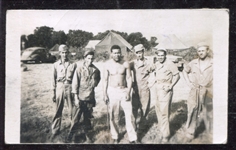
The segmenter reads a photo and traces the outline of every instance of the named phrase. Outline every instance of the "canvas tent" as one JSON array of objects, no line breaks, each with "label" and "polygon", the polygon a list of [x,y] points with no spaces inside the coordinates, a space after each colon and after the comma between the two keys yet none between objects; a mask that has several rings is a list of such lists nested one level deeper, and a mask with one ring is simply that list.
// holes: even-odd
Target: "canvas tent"
[{"label": "canvas tent", "polygon": [[100,52],[102,51],[106,51],[110,53],[110,50],[111,46],[115,45],[119,45],[121,48],[122,54],[126,55],[128,51],[129,52],[132,48],[132,44],[131,46],[123,37],[118,34],[115,33],[111,31],[105,36],[105,38],[98,43],[95,47],[95,50]]},{"label": "canvas tent", "polygon": [[157,49],[160,48],[164,48],[168,50],[177,50],[182,49],[186,49],[190,48],[188,47],[177,37],[175,36],[177,35],[172,34],[170,35],[164,35],[163,34],[164,38],[155,48]]},{"label": "canvas tent", "polygon": [[49,51],[51,52],[52,50],[53,52],[58,51],[59,47],[58,43],[57,45],[56,43]]},{"label": "canvas tent", "polygon": [[[155,50],[159,48],[164,48],[166,49],[168,54],[171,55],[180,56],[185,60],[190,61],[195,58],[197,57],[197,55],[196,51],[193,47],[189,47],[184,44],[176,35],[172,34],[170,35],[163,35],[164,38],[163,39],[154,49]],[[173,56],[169,56],[169,57],[173,57],[174,58]]]},{"label": "canvas tent", "polygon": [[95,50],[95,46],[102,40],[90,40],[86,46],[85,49],[91,49]]}]

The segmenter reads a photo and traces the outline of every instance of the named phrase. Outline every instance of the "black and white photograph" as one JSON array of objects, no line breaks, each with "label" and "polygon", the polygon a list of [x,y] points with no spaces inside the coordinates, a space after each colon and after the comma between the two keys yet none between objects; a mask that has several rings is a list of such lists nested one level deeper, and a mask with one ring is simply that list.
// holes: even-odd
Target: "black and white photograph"
[{"label": "black and white photograph", "polygon": [[228,69],[229,9],[185,9],[159,10],[155,9],[145,10],[111,10],[7,10],[6,17],[6,85],[5,118],[5,143],[10,144],[223,144],[227,143]]}]

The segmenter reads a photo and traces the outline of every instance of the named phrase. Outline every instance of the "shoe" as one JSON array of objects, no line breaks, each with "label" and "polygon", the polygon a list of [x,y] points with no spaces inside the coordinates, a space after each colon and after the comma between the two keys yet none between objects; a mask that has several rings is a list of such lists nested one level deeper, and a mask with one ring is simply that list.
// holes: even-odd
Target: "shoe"
[{"label": "shoe", "polygon": [[118,144],[118,140],[116,139],[114,139],[112,144]]},{"label": "shoe", "polygon": [[169,140],[168,138],[164,138],[161,140],[161,144],[167,144]]},{"label": "shoe", "polygon": [[141,142],[137,140],[133,141],[131,141],[130,144],[141,144]]},{"label": "shoe", "polygon": [[91,144],[92,142],[90,138],[86,135],[86,142],[85,140],[84,144]]},{"label": "shoe", "polygon": [[60,132],[55,132],[57,133],[52,134],[50,138],[50,141],[53,142],[53,141],[57,135],[59,135]]},{"label": "shoe", "polygon": [[66,139],[66,143],[71,143],[73,138],[73,134],[71,133],[70,132]]}]

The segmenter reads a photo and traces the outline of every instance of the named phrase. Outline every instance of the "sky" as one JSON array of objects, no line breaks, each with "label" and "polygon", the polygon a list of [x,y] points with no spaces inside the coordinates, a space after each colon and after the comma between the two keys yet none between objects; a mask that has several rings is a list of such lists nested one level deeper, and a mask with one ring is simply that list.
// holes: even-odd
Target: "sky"
[{"label": "sky", "polygon": [[93,33],[95,35],[99,32],[103,32],[107,30],[114,30],[122,32],[126,32],[129,34],[133,32],[141,32],[149,41],[151,36],[154,36],[158,38],[157,42],[161,42],[163,39],[163,35],[174,34],[187,46],[195,46],[199,42],[203,41],[207,41],[211,46],[212,40],[212,36],[214,28],[214,24],[218,22],[219,16],[218,17],[219,8],[218,11],[211,9],[185,10],[180,10],[7,10],[7,27],[11,28],[23,34],[27,35],[32,34],[36,27],[45,26],[53,27],[55,31],[63,30],[66,34],[70,30],[78,30],[78,29]]}]

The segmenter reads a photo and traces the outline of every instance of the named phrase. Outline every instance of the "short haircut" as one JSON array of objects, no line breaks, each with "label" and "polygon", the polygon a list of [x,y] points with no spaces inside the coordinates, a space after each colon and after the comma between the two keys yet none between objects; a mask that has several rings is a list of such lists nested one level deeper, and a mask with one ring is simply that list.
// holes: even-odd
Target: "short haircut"
[{"label": "short haircut", "polygon": [[165,55],[167,55],[167,52],[165,50],[161,50],[161,49],[155,52],[157,55],[159,51],[164,52]]},{"label": "short haircut", "polygon": [[120,46],[116,45],[113,45],[110,50],[112,52],[113,49],[117,49],[121,50]]},{"label": "short haircut", "polygon": [[93,57],[95,53],[93,52],[95,51],[91,51],[87,52],[84,56],[85,59],[88,55],[93,55]]}]

